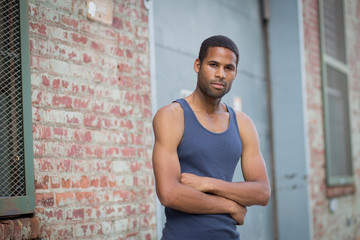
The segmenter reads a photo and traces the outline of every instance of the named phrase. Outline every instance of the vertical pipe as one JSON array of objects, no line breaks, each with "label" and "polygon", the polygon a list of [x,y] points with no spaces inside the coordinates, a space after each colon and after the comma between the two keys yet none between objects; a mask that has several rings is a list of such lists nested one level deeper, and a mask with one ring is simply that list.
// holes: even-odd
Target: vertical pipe
[{"label": "vertical pipe", "polygon": [[276,192],[275,194],[276,188],[275,168],[274,155],[274,149],[273,128],[272,105],[271,87],[270,68],[270,59],[269,54],[270,56],[269,42],[268,29],[269,31],[268,23],[270,19],[270,14],[269,9],[268,0],[260,0],[260,4],[261,8],[263,24],[263,29],[265,56],[265,74],[267,89],[267,100],[269,125],[270,147],[270,160],[272,191],[272,203],[273,217],[274,239],[278,239],[278,230],[276,197]]}]

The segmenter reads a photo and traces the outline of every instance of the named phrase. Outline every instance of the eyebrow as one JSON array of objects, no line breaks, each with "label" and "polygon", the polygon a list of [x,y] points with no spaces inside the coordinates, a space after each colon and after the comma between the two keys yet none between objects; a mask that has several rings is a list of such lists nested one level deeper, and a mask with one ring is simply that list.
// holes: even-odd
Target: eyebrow
[{"label": "eyebrow", "polygon": [[232,63],[233,64],[229,64],[225,65],[227,67],[231,67],[235,69],[236,69],[236,65]]},{"label": "eyebrow", "polygon": [[[218,61],[214,60],[210,60],[205,63],[211,64],[215,64],[219,65],[220,63]],[[226,64],[225,67],[231,67],[235,69],[236,69],[236,64],[234,63],[229,63],[231,64]]]}]

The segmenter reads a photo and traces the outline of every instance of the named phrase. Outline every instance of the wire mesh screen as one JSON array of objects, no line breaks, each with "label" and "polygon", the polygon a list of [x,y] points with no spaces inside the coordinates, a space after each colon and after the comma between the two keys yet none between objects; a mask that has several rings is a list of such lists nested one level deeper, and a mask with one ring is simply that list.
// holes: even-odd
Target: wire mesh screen
[{"label": "wire mesh screen", "polygon": [[340,61],[346,63],[345,39],[344,17],[343,12],[343,2],[339,0],[325,0],[324,3],[324,20],[325,42],[325,49],[326,53]]},{"label": "wire mesh screen", "polygon": [[326,64],[327,82],[327,87],[328,109],[329,107],[328,115],[329,117],[328,122],[330,131],[329,132],[330,137],[328,145],[330,153],[329,155],[330,165],[330,174],[333,176],[347,176],[352,174],[352,166],[350,140],[348,102],[347,79],[345,74]]},{"label": "wire mesh screen", "polygon": [[18,0],[0,0],[0,197],[5,197],[24,196],[26,192],[25,189],[25,173],[24,150],[23,123],[22,96],[22,83],[21,60],[20,21],[20,8]]}]

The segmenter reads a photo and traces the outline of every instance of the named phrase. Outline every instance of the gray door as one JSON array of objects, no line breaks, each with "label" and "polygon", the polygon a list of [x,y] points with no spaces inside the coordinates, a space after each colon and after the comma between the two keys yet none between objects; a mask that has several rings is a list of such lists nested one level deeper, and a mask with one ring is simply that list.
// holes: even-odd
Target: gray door
[{"label": "gray door", "polygon": [[[207,37],[220,34],[228,36],[234,40],[238,46],[240,53],[240,59],[237,77],[229,94],[224,97],[224,101],[229,105],[241,109],[251,117],[257,128],[260,137],[262,153],[266,161],[269,174],[270,174],[270,145],[267,94],[267,89],[265,77],[265,58],[263,29],[259,1],[249,0],[183,0],[179,1],[169,0],[153,0],[154,12],[154,26],[156,70],[156,95],[157,109],[170,103],[177,98],[185,96],[196,88],[196,75],[193,69],[193,63],[197,56],[201,42]],[[242,239],[261,240],[274,239],[272,200],[267,207],[253,206],[248,208],[248,212],[245,221],[245,225],[238,228]],[[158,236],[161,237],[161,230],[165,220],[162,207],[158,203]],[[243,181],[240,165],[235,172],[234,181]]]}]

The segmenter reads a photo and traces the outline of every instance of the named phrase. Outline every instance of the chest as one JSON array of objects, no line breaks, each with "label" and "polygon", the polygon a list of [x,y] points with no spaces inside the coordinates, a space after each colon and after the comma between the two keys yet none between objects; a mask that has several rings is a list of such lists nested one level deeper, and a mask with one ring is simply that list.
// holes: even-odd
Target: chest
[{"label": "chest", "polygon": [[205,113],[199,112],[194,112],[195,116],[200,124],[206,129],[211,132],[217,133],[221,133],[227,130],[229,126],[229,122],[230,118],[228,111],[220,114],[210,115]]}]

